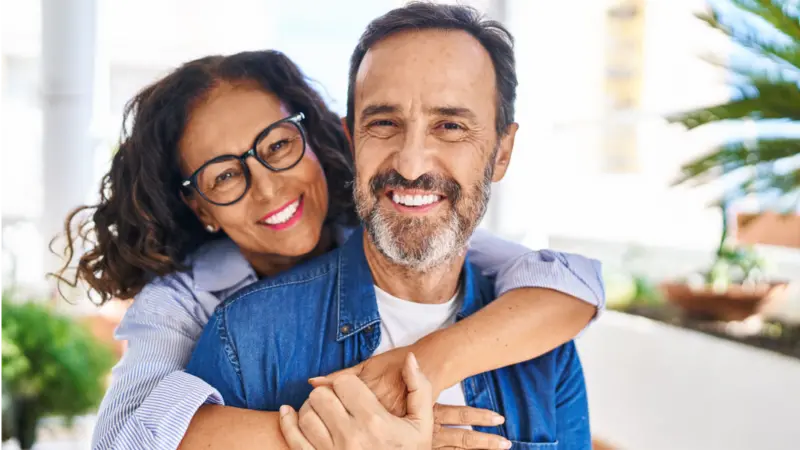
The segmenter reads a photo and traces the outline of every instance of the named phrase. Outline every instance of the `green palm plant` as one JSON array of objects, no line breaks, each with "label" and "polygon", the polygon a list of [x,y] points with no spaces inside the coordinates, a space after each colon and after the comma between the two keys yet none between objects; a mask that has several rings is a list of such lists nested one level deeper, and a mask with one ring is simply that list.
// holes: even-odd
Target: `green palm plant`
[{"label": "green palm plant", "polygon": [[[728,121],[752,121],[756,124],[765,121],[779,121],[800,126],[800,7],[798,0],[730,0],[726,3],[731,7],[723,11],[719,6],[711,6],[708,12],[698,15],[700,19],[726,36],[753,60],[746,63],[738,63],[707,56],[708,62],[726,68],[740,94],[724,103],[684,112],[668,117],[669,122],[682,124],[690,130],[710,123]],[[720,178],[733,178],[733,172],[737,172],[736,179],[737,187],[731,191],[733,195],[751,193],[775,193],[778,199],[793,205],[800,200],[800,137],[764,136],[734,139],[715,148],[709,153],[683,165],[676,184],[691,183],[702,184]],[[750,167],[749,171],[738,170]]]}]

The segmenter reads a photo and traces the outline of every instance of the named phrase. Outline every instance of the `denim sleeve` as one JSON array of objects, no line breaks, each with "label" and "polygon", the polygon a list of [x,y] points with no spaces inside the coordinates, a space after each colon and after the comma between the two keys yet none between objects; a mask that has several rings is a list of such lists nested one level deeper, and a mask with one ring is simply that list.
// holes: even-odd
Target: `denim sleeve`
[{"label": "denim sleeve", "polygon": [[225,405],[242,408],[246,408],[247,404],[234,341],[228,332],[225,317],[225,307],[217,309],[210,319],[201,336],[186,368],[186,372],[197,377],[216,389],[222,397]]},{"label": "denim sleeve", "polygon": [[475,231],[470,242],[469,255],[470,261],[480,269],[483,275],[495,278],[495,295],[499,297],[510,290],[529,287],[547,288],[570,295],[593,305],[600,311],[605,307],[605,295],[600,262],[580,255],[556,252],[548,250],[534,251],[519,244],[496,237],[487,231],[479,229]]},{"label": "denim sleeve", "polygon": [[556,389],[556,423],[557,429],[556,433],[559,444],[558,448],[566,450],[591,450],[592,447],[587,395],[585,381],[580,360],[574,342],[569,342],[560,348],[558,365],[560,369],[559,382]]}]

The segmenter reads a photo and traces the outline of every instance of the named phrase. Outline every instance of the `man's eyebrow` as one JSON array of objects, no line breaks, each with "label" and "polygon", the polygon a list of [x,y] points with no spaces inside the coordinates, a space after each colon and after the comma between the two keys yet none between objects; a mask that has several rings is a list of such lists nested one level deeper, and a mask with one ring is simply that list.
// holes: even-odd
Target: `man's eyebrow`
[{"label": "man's eyebrow", "polygon": [[375,104],[366,106],[361,112],[360,115],[360,121],[363,122],[369,118],[380,114],[395,113],[399,111],[399,107],[395,105],[387,104]]},{"label": "man's eyebrow", "polygon": [[441,116],[458,117],[470,120],[475,121],[477,117],[475,113],[470,109],[465,107],[451,106],[440,106],[428,109],[429,113]]}]

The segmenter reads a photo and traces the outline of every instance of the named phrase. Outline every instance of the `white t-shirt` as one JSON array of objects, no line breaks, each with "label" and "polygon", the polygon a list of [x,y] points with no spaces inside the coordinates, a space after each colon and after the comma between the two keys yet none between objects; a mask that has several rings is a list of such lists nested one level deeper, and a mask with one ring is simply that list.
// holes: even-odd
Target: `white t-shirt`
[{"label": "white t-shirt", "polygon": [[[381,321],[381,341],[374,354],[379,354],[395,348],[410,345],[425,336],[455,323],[457,314],[461,305],[460,292],[443,304],[423,304],[405,300],[395,297],[375,286],[378,308]],[[441,404],[465,406],[466,402],[461,384],[457,383],[441,392],[436,402]]]}]

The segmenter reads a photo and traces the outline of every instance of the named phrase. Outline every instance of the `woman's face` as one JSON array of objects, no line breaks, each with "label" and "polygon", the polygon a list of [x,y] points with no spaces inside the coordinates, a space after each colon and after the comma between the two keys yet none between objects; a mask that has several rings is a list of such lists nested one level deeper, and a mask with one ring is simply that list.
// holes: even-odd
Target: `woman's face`
[{"label": "woman's face", "polygon": [[[251,156],[246,160],[251,176],[251,186],[241,200],[228,206],[213,205],[196,192],[187,197],[187,202],[205,226],[221,229],[240,247],[246,256],[255,257],[274,256],[297,257],[309,253],[317,246],[328,207],[328,191],[323,169],[311,148],[306,147],[305,154],[297,165],[285,171],[272,172]],[[257,135],[270,125],[291,115],[277,97],[253,85],[221,83],[210,91],[206,98],[194,107],[179,146],[181,168],[185,177],[192,174],[206,162],[221,155],[240,155],[250,149]]]}]

